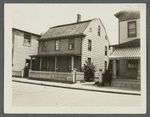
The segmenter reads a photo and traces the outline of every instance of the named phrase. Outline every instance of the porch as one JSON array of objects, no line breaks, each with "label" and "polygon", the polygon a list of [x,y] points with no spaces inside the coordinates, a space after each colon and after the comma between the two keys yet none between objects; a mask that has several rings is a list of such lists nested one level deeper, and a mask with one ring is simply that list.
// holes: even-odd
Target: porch
[{"label": "porch", "polygon": [[135,47],[131,48],[116,48],[113,53],[109,58],[109,59],[113,60],[113,75],[111,85],[117,87],[122,87],[131,88],[140,89],[141,85],[141,64],[140,60],[141,62],[140,53],[140,47]]},{"label": "porch", "polygon": [[31,62],[30,66],[29,75],[28,77],[30,78],[42,80],[60,81],[61,82],[70,82],[75,83],[77,81],[83,81],[84,79],[84,74],[85,73],[81,72],[81,56],[69,55],[62,56],[58,55],[57,56],[47,55],[35,55],[31,56]]}]

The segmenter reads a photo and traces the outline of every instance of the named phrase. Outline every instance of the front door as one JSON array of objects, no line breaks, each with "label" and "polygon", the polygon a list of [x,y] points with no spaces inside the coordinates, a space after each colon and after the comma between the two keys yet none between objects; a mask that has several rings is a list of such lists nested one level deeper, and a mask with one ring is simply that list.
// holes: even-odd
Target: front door
[{"label": "front door", "polygon": [[28,77],[29,70],[30,68],[30,64],[31,60],[30,59],[26,59],[25,67],[24,72],[24,77]]}]

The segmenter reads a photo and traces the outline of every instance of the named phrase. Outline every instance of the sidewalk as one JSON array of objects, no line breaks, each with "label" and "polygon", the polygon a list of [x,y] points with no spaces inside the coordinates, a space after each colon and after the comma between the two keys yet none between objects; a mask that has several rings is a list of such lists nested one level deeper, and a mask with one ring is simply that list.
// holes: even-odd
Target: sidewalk
[{"label": "sidewalk", "polygon": [[38,85],[49,86],[54,87],[65,88],[72,89],[81,90],[92,91],[101,92],[112,93],[121,94],[136,95],[141,95],[141,91],[139,90],[124,88],[117,87],[107,86],[98,86],[95,84],[93,83],[95,82],[90,82],[80,83],[70,84],[58,82],[43,81],[33,80],[25,78],[20,78],[12,77],[12,81],[14,82],[18,82],[32,84]]}]

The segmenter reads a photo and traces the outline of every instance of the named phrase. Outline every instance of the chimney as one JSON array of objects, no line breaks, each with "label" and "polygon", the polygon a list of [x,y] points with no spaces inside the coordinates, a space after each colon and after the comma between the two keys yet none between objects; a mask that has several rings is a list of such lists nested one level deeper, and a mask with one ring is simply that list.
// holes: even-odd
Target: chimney
[{"label": "chimney", "polygon": [[81,15],[79,14],[77,14],[77,22],[80,22],[81,20]]}]

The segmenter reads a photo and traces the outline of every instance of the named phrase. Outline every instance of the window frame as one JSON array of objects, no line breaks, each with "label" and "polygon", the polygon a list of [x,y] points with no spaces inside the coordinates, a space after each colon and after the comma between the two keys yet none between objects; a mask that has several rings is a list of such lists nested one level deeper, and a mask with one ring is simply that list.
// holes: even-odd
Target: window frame
[{"label": "window frame", "polygon": [[[42,52],[45,52],[47,51],[48,41],[42,41]],[[44,50],[43,48],[45,48],[45,51]],[[46,45],[44,44],[47,43]],[[44,46],[43,47],[43,45],[44,45]]]},{"label": "window frame", "polygon": [[105,56],[107,56],[107,46],[105,46]]},{"label": "window frame", "polygon": [[98,35],[100,38],[101,33],[100,35],[101,28],[99,24],[98,29]]},{"label": "window frame", "polygon": [[[137,36],[137,30],[136,21],[131,21],[129,22],[128,22],[128,38],[138,37]],[[135,23],[135,35],[131,36],[129,33],[129,30],[130,30],[132,29],[129,29],[129,27],[130,24],[134,23]]]},{"label": "window frame", "polygon": [[[74,50],[75,48],[75,39],[73,38],[69,39],[68,40],[68,50]],[[74,48],[70,49],[70,41],[73,40],[73,47]]]},{"label": "window frame", "polygon": [[[138,59],[133,59],[135,60],[126,60],[126,70],[129,71],[138,71]],[[133,69],[128,67],[129,61],[136,61],[137,63],[137,69]]]},{"label": "window frame", "polygon": [[[31,47],[31,34],[28,33],[24,33],[24,34],[23,46]],[[25,44],[25,40],[30,40],[29,46],[28,44]],[[29,38],[25,38],[25,34],[27,36],[29,36]]]},{"label": "window frame", "polygon": [[[60,51],[60,46],[61,40],[55,40],[55,51],[59,51]],[[57,50],[56,49],[56,41],[59,41],[59,49]]]},{"label": "window frame", "polygon": [[88,39],[88,51],[92,51],[92,40]]},{"label": "window frame", "polygon": [[[92,62],[91,58],[89,56],[87,59],[88,63],[90,63],[91,64]],[[90,62],[89,61],[90,59]]]},{"label": "window frame", "polygon": [[107,61],[104,61],[104,66],[106,70],[107,68]]}]

